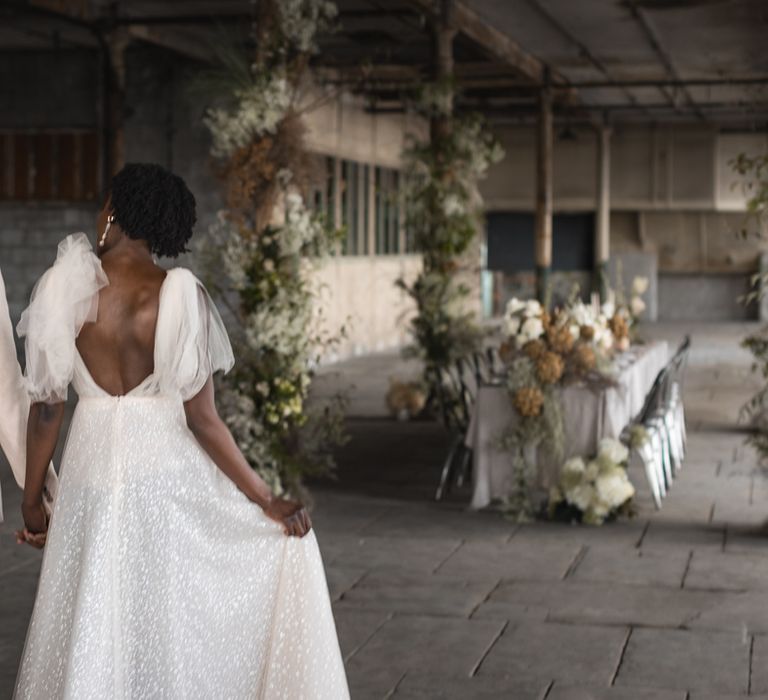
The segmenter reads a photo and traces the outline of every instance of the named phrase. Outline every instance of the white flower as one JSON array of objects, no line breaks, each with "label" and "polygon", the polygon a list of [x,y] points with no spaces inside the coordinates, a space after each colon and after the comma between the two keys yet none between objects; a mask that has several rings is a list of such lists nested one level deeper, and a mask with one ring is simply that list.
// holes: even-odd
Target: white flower
[{"label": "white flower", "polygon": [[506,332],[508,336],[513,336],[517,334],[520,328],[521,322],[519,317],[515,316],[507,317],[505,320],[505,326]]},{"label": "white flower", "polygon": [[601,308],[601,312],[606,318],[610,318],[614,316],[616,310],[614,301],[608,301],[603,304]]},{"label": "white flower", "polygon": [[540,318],[528,318],[523,324],[520,333],[520,337],[523,342],[528,342],[528,341],[540,338],[544,331],[543,323]]},{"label": "white flower", "polygon": [[598,445],[598,457],[606,459],[615,464],[623,464],[629,459],[629,451],[626,446],[616,439],[610,438],[603,438]]},{"label": "white flower", "polygon": [[594,460],[592,460],[587,463],[585,471],[585,477],[588,481],[593,482],[597,478],[600,470],[599,464]]},{"label": "white flower", "polygon": [[512,298],[507,302],[505,314],[511,315],[516,313],[525,308],[526,304],[522,301],[516,298]]},{"label": "white flower", "polygon": [[260,394],[265,397],[269,394],[269,387],[268,383],[264,381],[259,381],[255,386],[255,390]]},{"label": "white flower", "polygon": [[575,340],[579,339],[580,335],[580,326],[577,324],[570,324],[569,329],[570,333],[574,340]]},{"label": "white flower", "polygon": [[585,471],[585,464],[584,460],[580,457],[574,457],[567,460],[564,464],[562,469],[564,473],[565,472],[580,474]]},{"label": "white flower", "polygon": [[609,331],[605,329],[601,329],[595,336],[595,341],[599,348],[606,351],[612,349],[614,341],[613,334]]},{"label": "white flower", "polygon": [[595,497],[590,505],[590,509],[600,522],[609,514],[612,509],[611,505],[602,500],[602,499],[597,492]]},{"label": "white flower", "polygon": [[646,308],[646,304],[640,296],[634,296],[631,298],[630,307],[631,311],[634,316],[640,316],[644,312]]},{"label": "white flower", "polygon": [[595,497],[595,489],[590,483],[582,483],[565,493],[567,502],[584,512],[589,508]]},{"label": "white flower", "polygon": [[540,302],[534,299],[530,299],[525,304],[525,316],[531,317],[540,316],[542,312],[542,308]]},{"label": "white flower", "polygon": [[272,272],[275,268],[275,264],[274,261],[270,258],[268,258],[264,260],[263,268],[268,272]]},{"label": "white flower", "polygon": [[446,217],[450,217],[464,213],[464,206],[460,199],[455,195],[447,195],[443,201],[443,211]]},{"label": "white flower", "polygon": [[632,290],[633,294],[638,295],[642,295],[648,290],[649,286],[649,278],[642,276],[638,276],[634,278],[632,285]]},{"label": "white flower", "polygon": [[626,472],[621,468],[617,468],[600,475],[596,481],[595,487],[599,499],[612,508],[618,508],[635,495],[635,489],[627,477]]}]

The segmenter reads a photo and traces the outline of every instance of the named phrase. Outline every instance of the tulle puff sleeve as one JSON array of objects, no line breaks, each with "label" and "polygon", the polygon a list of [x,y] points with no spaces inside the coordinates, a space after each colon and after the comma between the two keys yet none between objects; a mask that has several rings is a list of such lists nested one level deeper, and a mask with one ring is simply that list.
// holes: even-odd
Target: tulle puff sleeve
[{"label": "tulle puff sleeve", "polygon": [[180,394],[183,400],[191,399],[200,391],[210,375],[219,370],[228,372],[234,364],[233,352],[227,332],[219,313],[203,284],[191,271],[185,268],[174,268],[168,272],[168,277],[164,283],[155,340],[155,373],[162,393]]},{"label": "tulle puff sleeve", "polygon": [[68,236],[59,244],[56,261],[42,276],[33,288],[29,305],[22,313],[17,329],[18,337],[25,337],[26,360],[25,383],[31,401],[53,403],[66,400],[69,384],[73,376],[76,347],[75,340],[85,322],[96,321],[98,305],[98,291],[109,283],[85,233],[76,233]]}]

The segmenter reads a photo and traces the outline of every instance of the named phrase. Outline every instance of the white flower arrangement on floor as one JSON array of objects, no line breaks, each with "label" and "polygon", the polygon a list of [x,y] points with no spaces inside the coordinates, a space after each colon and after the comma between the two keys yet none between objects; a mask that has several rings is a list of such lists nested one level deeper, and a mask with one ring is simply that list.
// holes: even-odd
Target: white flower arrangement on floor
[{"label": "white flower arrangement on floor", "polygon": [[556,510],[564,504],[578,511],[582,522],[594,525],[600,525],[607,519],[624,512],[629,512],[635,490],[628,477],[626,469],[629,457],[629,449],[619,441],[611,438],[604,438],[599,444],[597,456],[587,462],[581,457],[574,457],[566,461],[562,469],[558,486],[552,488],[549,500],[550,513],[554,514]]}]

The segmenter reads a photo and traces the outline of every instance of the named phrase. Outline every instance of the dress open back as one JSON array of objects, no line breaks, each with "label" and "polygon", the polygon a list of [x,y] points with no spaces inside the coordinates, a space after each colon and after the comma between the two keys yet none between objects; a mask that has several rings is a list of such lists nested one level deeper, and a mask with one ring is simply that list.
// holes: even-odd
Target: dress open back
[{"label": "dress open back", "polygon": [[230,369],[234,359],[223,323],[203,285],[187,268],[170,269],[161,287],[152,374],[124,396],[111,396],[93,380],[74,343],[83,324],[96,319],[99,289],[109,283],[85,234],[72,234],[60,244],[57,260],[39,281],[19,324],[19,333],[26,336],[28,394],[33,401],[63,400],[70,382],[79,396],[67,437],[37,595],[13,697],[20,699],[191,698],[345,699],[349,694],[322,561],[313,528],[303,538],[289,537],[233,484],[213,463],[188,429],[182,402],[198,392],[213,371]]}]

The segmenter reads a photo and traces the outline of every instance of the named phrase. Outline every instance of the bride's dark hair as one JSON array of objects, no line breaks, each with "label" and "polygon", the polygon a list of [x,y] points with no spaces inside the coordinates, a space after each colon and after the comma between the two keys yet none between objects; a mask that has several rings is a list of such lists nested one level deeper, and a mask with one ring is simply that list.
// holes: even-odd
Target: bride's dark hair
[{"label": "bride's dark hair", "polygon": [[186,244],[191,237],[196,219],[195,198],[181,177],[156,164],[140,163],[127,163],[112,179],[109,191],[115,220],[130,238],[147,240],[152,252],[160,256],[175,257],[187,251]]}]

